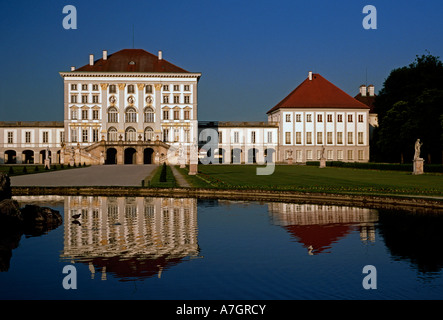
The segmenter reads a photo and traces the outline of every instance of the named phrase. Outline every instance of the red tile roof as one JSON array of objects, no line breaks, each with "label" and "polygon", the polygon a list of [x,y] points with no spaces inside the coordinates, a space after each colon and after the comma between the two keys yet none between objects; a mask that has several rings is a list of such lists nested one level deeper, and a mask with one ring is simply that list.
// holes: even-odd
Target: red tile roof
[{"label": "red tile roof", "polygon": [[189,72],[163,59],[159,60],[157,56],[142,49],[124,49],[107,56],[107,60],[103,60],[103,58],[96,60],[92,66],[88,64],[74,71],[102,72],[154,72],[177,73],[187,73]]},{"label": "red tile roof", "polygon": [[324,78],[319,74],[312,74],[312,80],[309,80],[309,77],[304,81],[286,97],[266,113],[270,113],[281,108],[351,108],[366,109],[370,108],[346,93]]},{"label": "red tile roof", "polygon": [[361,93],[358,93],[354,98],[359,101],[363,103],[369,107],[370,109],[370,111],[368,112],[373,113],[374,111],[374,103],[376,95],[371,96],[367,94],[366,96],[362,96]]}]

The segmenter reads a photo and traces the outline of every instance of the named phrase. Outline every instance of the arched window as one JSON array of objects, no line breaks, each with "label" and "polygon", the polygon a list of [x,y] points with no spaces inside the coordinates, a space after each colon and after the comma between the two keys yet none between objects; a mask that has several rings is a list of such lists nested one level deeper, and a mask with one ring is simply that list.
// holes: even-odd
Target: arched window
[{"label": "arched window", "polygon": [[144,135],[144,140],[146,141],[150,141],[154,140],[154,132],[152,128],[151,127],[147,127],[145,130]]},{"label": "arched window", "polygon": [[152,108],[148,107],[144,109],[144,122],[147,123],[153,123],[154,121],[154,112]]},{"label": "arched window", "polygon": [[127,108],[125,114],[125,122],[128,123],[133,123],[137,122],[137,114],[135,109],[133,108]]},{"label": "arched window", "polygon": [[136,141],[137,139],[136,134],[136,130],[134,128],[130,127],[126,129],[125,136],[125,141]]},{"label": "arched window", "polygon": [[108,141],[116,141],[118,140],[117,133],[117,129],[113,127],[112,127],[108,129]]},{"label": "arched window", "polygon": [[116,108],[112,107],[108,109],[108,122],[111,123],[118,123],[118,112]]}]

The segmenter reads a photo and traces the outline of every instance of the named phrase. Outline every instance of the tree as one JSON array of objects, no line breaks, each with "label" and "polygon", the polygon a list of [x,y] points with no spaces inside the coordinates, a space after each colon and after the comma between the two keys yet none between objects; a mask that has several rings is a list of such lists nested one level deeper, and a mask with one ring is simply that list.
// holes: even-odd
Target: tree
[{"label": "tree", "polygon": [[379,126],[374,133],[373,159],[377,161],[398,162],[411,162],[414,151],[414,143],[418,138],[423,142],[422,157],[429,163],[442,162],[443,122],[443,64],[437,56],[427,55],[417,56],[415,61],[408,66],[392,70],[375,100],[374,105],[379,121]]}]

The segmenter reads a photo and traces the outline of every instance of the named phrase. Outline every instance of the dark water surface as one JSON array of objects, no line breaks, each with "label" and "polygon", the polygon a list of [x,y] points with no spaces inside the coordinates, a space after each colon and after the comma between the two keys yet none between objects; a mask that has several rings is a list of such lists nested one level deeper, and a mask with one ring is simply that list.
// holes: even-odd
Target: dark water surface
[{"label": "dark water surface", "polygon": [[[37,197],[16,197],[22,206],[31,203],[58,209],[65,219],[63,225],[40,236],[0,236],[0,299],[82,299],[241,300],[346,299],[441,299],[443,295],[443,218],[436,215],[427,215],[369,209],[311,204],[243,202],[169,198],[120,197],[41,196]],[[77,289],[64,290],[63,281],[68,274],[63,272],[63,268],[68,265],[75,266]],[[376,268],[376,289],[363,289],[363,279],[374,274],[363,274],[363,267],[370,264]],[[82,215],[76,220],[71,217],[75,214]]]}]

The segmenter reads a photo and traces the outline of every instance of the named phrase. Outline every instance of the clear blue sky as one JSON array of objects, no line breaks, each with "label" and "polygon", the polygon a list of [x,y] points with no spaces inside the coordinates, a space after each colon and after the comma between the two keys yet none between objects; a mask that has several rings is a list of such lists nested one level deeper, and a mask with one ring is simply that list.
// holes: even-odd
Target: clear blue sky
[{"label": "clear blue sky", "polygon": [[[135,31],[135,46],[155,54],[161,49],[165,59],[189,71],[203,73],[199,85],[199,120],[266,121],[266,112],[283,98],[307,77],[308,71],[319,73],[352,96],[356,94],[360,85],[366,83],[367,69],[367,84],[374,84],[377,92],[392,69],[407,65],[427,50],[434,55],[443,57],[443,1],[418,1],[355,0],[345,1],[315,0],[311,1],[207,0],[134,1],[99,0],[77,1],[69,0],[15,1],[2,1],[0,15],[0,44],[0,121],[19,120],[63,120],[63,82],[58,72],[87,64],[90,52],[99,57],[103,49],[111,53],[124,48],[132,48],[133,26]],[[377,8],[377,30],[366,30],[362,28],[363,6],[371,4]],[[65,16],[62,12],[64,5],[74,5],[78,10],[77,30],[64,30],[62,23]]]}]

